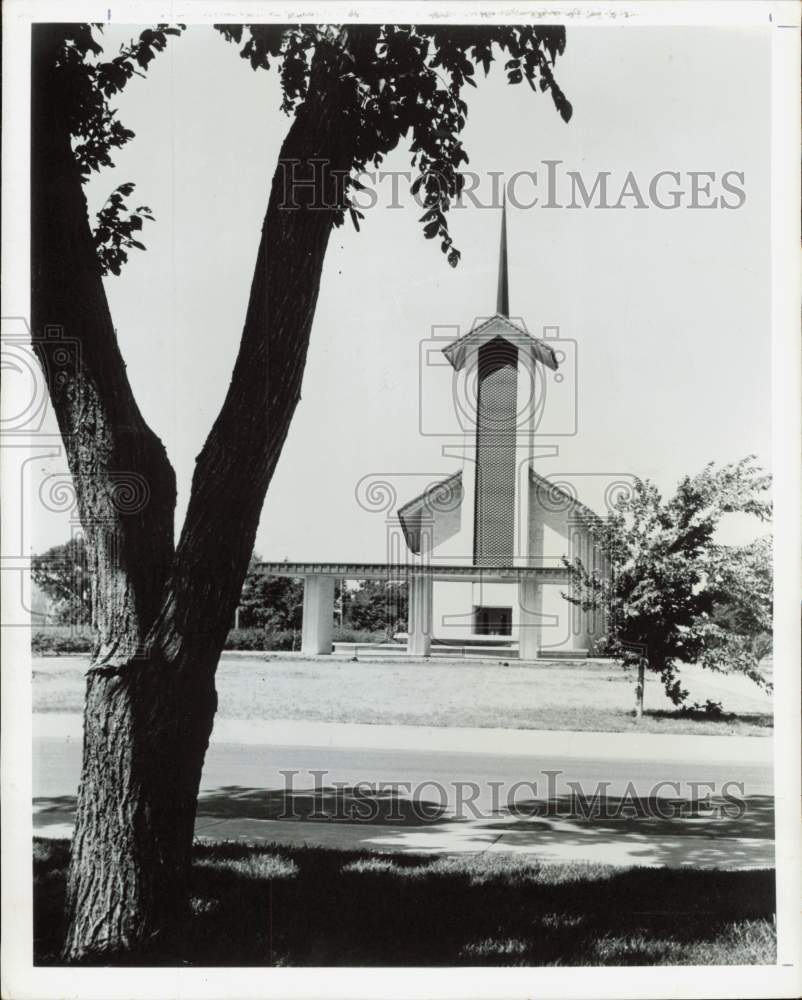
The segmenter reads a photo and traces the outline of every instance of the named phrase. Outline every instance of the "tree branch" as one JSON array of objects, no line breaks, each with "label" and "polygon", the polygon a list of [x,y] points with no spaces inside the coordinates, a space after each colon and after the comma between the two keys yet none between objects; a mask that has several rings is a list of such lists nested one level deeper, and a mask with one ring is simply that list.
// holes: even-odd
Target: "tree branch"
[{"label": "tree branch", "polygon": [[341,172],[351,170],[355,138],[343,116],[337,76],[343,52],[362,40],[358,26],[342,30],[338,47],[320,42],[312,62],[308,97],[300,107],[284,141],[272,183],[238,356],[223,407],[197,460],[186,518],[176,553],[174,574],[154,637],[172,662],[190,642],[220,648],[230,624],[252,551],[262,506],[298,402],[327,243],[343,199]]},{"label": "tree branch", "polygon": [[108,664],[126,661],[138,652],[159,607],[162,588],[172,559],[175,477],[162,444],[147,425],[136,405],[117,342],[94,249],[79,169],[72,151],[64,95],[66,87],[57,62],[62,40],[59,26],[35,25],[32,38],[31,307],[33,346],[41,362],[63,440],[86,538],[93,581],[93,619],[99,633],[95,661]]}]

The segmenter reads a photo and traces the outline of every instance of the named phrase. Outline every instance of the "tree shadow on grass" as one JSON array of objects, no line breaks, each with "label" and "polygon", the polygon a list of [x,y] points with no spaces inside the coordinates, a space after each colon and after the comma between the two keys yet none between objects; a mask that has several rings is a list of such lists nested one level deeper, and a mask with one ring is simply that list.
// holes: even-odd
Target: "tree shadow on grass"
[{"label": "tree shadow on grass", "polygon": [[[622,870],[600,865],[543,865],[532,859],[488,854],[453,857],[395,856],[314,848],[281,848],[226,842],[196,845],[191,886],[193,913],[169,948],[143,959],[143,964],[227,966],[306,966],[583,965],[702,964],[774,962],[772,920],[775,906],[774,872],[635,868]],[[64,841],[34,842],[35,897],[35,955],[38,964],[55,964],[61,929],[59,912],[69,845]]]}]

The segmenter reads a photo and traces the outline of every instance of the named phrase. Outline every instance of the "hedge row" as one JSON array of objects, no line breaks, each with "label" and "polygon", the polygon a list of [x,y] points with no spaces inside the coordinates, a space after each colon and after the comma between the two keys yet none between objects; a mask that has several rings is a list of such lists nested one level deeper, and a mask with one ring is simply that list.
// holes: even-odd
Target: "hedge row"
[{"label": "hedge row", "polygon": [[[275,632],[268,632],[260,628],[244,628],[230,630],[225,646],[226,650],[284,651],[299,650],[301,642],[301,630],[287,630]],[[335,627],[333,635],[334,642],[349,642],[370,643],[385,642],[385,633]]]},{"label": "hedge row", "polygon": [[92,652],[93,638],[91,631],[65,626],[54,626],[46,629],[33,631],[31,641],[31,649],[34,654],[41,654],[50,653],[54,654],[87,653]]},{"label": "hedge row", "polygon": [[[63,626],[55,626],[33,631],[30,648],[34,654],[74,654],[91,652],[93,639],[91,631]],[[300,631],[289,630],[270,633],[261,628],[231,629],[225,644],[225,650],[287,651],[300,649],[301,636]],[[334,628],[334,641],[369,643],[385,641],[384,633],[341,628]]]}]

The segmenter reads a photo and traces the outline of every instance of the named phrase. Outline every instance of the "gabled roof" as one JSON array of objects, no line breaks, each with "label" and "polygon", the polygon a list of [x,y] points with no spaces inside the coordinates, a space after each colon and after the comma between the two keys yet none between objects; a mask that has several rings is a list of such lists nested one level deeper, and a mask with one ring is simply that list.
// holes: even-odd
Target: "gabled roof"
[{"label": "gabled roof", "polygon": [[486,341],[499,337],[508,341],[519,350],[519,354],[541,363],[553,370],[557,370],[558,364],[555,352],[549,344],[530,335],[523,324],[514,323],[509,316],[509,286],[507,240],[506,197],[503,198],[502,209],[496,313],[488,319],[475,325],[466,335],[456,340],[442,350],[456,372],[462,369],[468,357]]},{"label": "gabled roof", "polygon": [[556,372],[558,363],[555,352],[547,342],[534,337],[507,317],[498,313],[475,326],[466,334],[443,348],[443,352],[456,371],[461,370],[469,354],[488,340],[500,336],[510,342],[521,351],[529,353],[533,360],[538,361]]},{"label": "gabled roof", "polygon": [[461,469],[442,480],[431,485],[422,493],[399,508],[397,512],[399,517],[415,514],[424,507],[431,511],[442,509],[450,509],[453,505],[453,498],[457,493],[456,486],[461,486],[462,478],[462,471]]},{"label": "gabled roof", "polygon": [[558,483],[541,475],[530,465],[530,481],[533,485],[541,487],[549,492],[550,498],[554,498],[555,504],[559,503],[564,504],[564,508],[579,516],[588,525],[594,527],[602,527],[605,521],[594,511],[575,497],[560,487]]},{"label": "gabled roof", "polygon": [[420,551],[420,536],[424,518],[428,520],[438,513],[446,513],[455,509],[462,503],[462,469],[444,479],[431,485],[422,493],[398,509],[397,513],[407,544],[411,550],[416,553]]}]

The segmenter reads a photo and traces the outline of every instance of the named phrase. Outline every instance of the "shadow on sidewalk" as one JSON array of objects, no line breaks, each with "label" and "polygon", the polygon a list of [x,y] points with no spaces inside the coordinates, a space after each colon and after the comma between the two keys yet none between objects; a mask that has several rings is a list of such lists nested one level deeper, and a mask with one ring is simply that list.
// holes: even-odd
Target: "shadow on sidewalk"
[{"label": "shadow on sidewalk", "polygon": [[[704,867],[762,867],[773,862],[774,800],[770,795],[753,795],[737,800],[715,797],[708,800],[601,795],[589,800],[563,795],[547,800],[529,800],[482,815],[455,816],[443,803],[403,796],[394,791],[373,791],[354,786],[296,790],[226,786],[200,795],[197,815],[198,831],[202,836],[295,844],[322,844],[350,850],[371,849],[400,853],[427,851],[443,854],[492,849],[562,860],[586,857],[615,863]],[[34,829],[46,834],[49,827],[60,837],[74,822],[75,796],[34,799]]]}]

